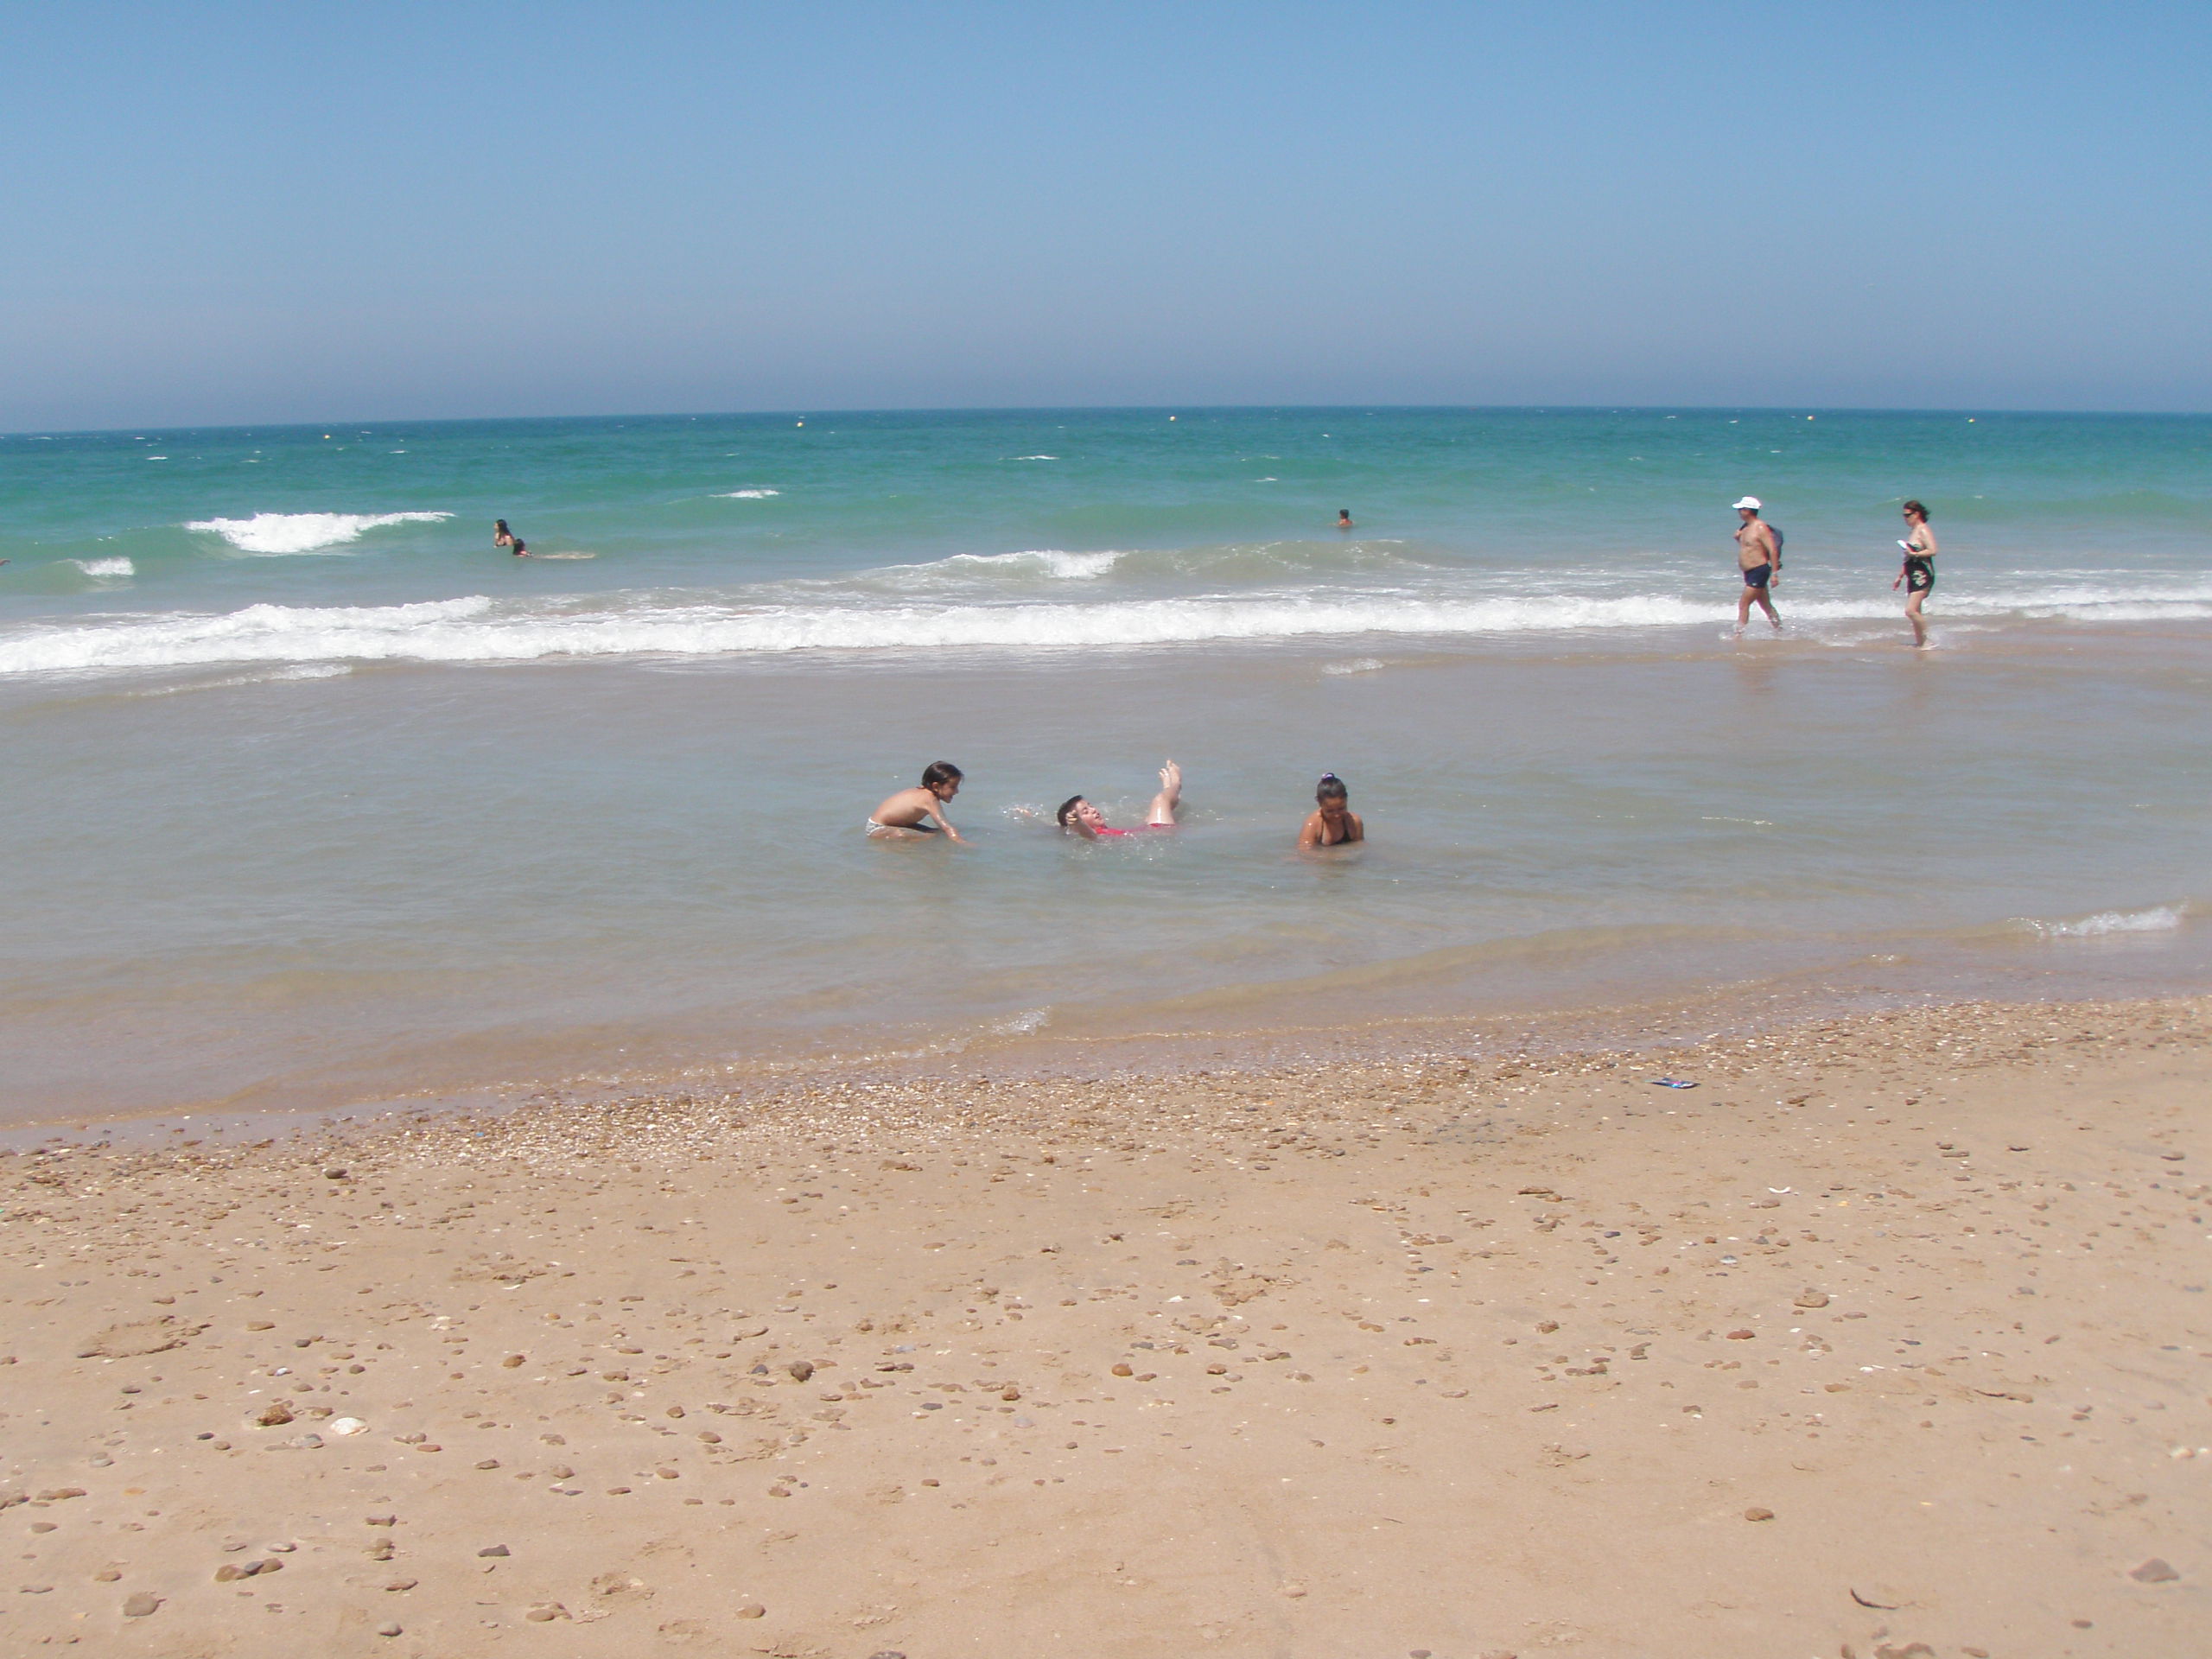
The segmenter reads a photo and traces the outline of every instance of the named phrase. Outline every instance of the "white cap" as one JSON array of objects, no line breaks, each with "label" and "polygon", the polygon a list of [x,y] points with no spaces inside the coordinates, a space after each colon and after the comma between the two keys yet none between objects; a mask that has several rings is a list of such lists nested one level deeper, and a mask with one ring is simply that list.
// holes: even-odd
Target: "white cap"
[{"label": "white cap", "polygon": [[1735,510],[1759,510],[1763,505],[1758,499],[1747,495],[1734,504]]}]

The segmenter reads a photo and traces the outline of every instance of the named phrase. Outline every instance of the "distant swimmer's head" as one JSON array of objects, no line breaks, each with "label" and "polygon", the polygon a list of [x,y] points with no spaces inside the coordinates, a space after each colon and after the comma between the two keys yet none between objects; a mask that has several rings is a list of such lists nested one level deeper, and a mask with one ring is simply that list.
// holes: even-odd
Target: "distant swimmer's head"
[{"label": "distant swimmer's head", "polygon": [[1070,828],[1071,822],[1079,822],[1095,830],[1103,823],[1103,815],[1084,798],[1078,794],[1071,797],[1059,806],[1056,813],[1057,821],[1063,829]]},{"label": "distant swimmer's head", "polygon": [[495,519],[495,534],[503,536],[510,534],[508,524],[504,518]]},{"label": "distant swimmer's head", "polygon": [[1741,512],[1748,512],[1756,516],[1762,507],[1762,502],[1757,498],[1747,495],[1734,504],[1734,509]]},{"label": "distant swimmer's head", "polygon": [[921,787],[929,790],[941,799],[950,799],[957,791],[963,775],[960,768],[950,762],[939,761],[928,766],[921,775]]},{"label": "distant swimmer's head", "polygon": [[1909,499],[1903,504],[1902,511],[1905,516],[1924,522],[1929,518],[1929,513],[1925,506],[1916,499]]},{"label": "distant swimmer's head", "polygon": [[1344,805],[1348,800],[1348,789],[1344,783],[1332,772],[1323,774],[1316,787],[1315,797],[1317,803],[1325,807]]},{"label": "distant swimmer's head", "polygon": [[1345,526],[1351,525],[1352,522],[1349,509],[1340,509],[1338,521],[1339,525]]}]

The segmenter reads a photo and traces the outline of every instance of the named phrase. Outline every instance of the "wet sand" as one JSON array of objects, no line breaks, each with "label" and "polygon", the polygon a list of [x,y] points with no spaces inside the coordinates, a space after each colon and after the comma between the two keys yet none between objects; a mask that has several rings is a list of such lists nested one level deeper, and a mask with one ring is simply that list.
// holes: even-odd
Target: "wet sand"
[{"label": "wet sand", "polygon": [[578,1654],[1433,1656],[2167,1656],[2201,1651],[2212,1619],[2212,1247],[2204,1180],[2212,1000],[1863,1015],[1677,1051],[1116,1080],[855,1082],[771,1099],[678,1097],[374,1128],[342,1138],[0,1157],[0,1522],[15,1557],[0,1585],[0,1649],[160,1656]]}]

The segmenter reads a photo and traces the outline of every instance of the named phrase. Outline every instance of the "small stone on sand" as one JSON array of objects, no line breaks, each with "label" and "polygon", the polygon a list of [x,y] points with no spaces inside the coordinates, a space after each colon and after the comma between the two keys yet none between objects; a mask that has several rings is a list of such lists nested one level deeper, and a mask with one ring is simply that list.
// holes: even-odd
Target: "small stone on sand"
[{"label": "small stone on sand", "polygon": [[2129,1576],[2139,1582],[2148,1583],[2159,1583],[2173,1581],[2180,1577],[2178,1572],[2163,1559],[2153,1557],[2130,1570]]},{"label": "small stone on sand", "polygon": [[140,1618],[149,1616],[156,1611],[162,1605],[162,1599],[149,1592],[137,1592],[128,1597],[123,1605],[122,1611],[125,1618]]},{"label": "small stone on sand", "polygon": [[1775,1512],[1763,1506],[1752,1506],[1743,1511],[1745,1520],[1757,1522],[1769,1521],[1775,1519]]}]

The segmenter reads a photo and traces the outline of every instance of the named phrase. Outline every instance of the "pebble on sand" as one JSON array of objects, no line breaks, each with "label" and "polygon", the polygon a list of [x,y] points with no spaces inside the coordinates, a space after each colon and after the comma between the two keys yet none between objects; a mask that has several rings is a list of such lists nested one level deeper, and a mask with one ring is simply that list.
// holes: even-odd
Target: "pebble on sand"
[{"label": "pebble on sand", "polygon": [[2148,1583],[2161,1583],[2177,1580],[2180,1576],[2177,1571],[2163,1559],[2152,1557],[2130,1570],[2129,1576],[2139,1582]]},{"label": "pebble on sand", "polygon": [[480,1548],[476,1553],[480,1558],[505,1558],[511,1555],[511,1549],[505,1544],[497,1544]]},{"label": "pebble on sand", "polygon": [[1748,1521],[1756,1522],[1770,1521],[1775,1518],[1775,1512],[1768,1508],[1755,1505],[1748,1508],[1744,1512],[1744,1517]]},{"label": "pebble on sand", "polygon": [[804,1382],[813,1376],[816,1369],[812,1363],[805,1360],[794,1360],[784,1368],[796,1381]]},{"label": "pebble on sand", "polygon": [[139,1618],[152,1615],[162,1604],[162,1599],[149,1592],[137,1592],[128,1597],[123,1605],[122,1611],[124,1617]]},{"label": "pebble on sand", "polygon": [[756,1619],[764,1618],[766,1611],[764,1605],[758,1603],[748,1603],[740,1607],[735,1611],[734,1617],[746,1619]]}]

